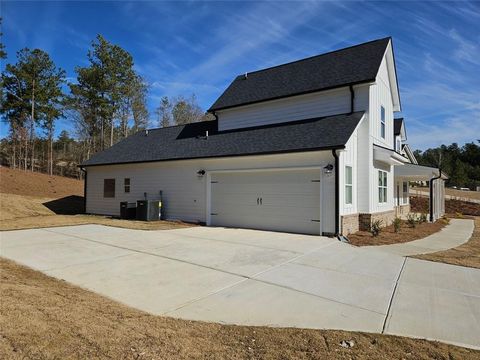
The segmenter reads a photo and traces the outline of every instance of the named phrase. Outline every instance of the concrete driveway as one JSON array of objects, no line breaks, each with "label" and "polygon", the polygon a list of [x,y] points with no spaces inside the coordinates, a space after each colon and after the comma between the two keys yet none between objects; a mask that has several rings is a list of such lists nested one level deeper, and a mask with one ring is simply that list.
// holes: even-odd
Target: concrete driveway
[{"label": "concrete driveway", "polygon": [[201,320],[235,324],[338,329],[395,334],[433,339],[480,349],[480,270],[417,260],[370,248],[356,248],[330,238],[250,230],[199,227],[162,231],[141,231],[94,225],[1,232],[0,252],[2,256],[150,313],[195,320]]}]

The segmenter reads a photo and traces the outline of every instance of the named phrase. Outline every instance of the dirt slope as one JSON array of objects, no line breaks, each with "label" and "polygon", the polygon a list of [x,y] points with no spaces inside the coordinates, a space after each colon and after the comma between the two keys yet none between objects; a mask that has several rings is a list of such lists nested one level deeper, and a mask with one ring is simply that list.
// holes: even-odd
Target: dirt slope
[{"label": "dirt slope", "polygon": [[26,172],[22,170],[16,170],[4,167],[0,167],[0,192],[3,193],[49,198],[58,198],[72,195],[83,196],[83,181],[59,176],[51,176],[39,173]]}]

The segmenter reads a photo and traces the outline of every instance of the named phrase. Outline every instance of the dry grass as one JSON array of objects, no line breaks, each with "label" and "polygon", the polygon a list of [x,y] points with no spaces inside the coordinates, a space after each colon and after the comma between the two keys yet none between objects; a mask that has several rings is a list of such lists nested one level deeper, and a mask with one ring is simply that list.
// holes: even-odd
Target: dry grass
[{"label": "dry grass", "polygon": [[375,237],[369,232],[365,231],[361,231],[348,235],[349,242],[353,245],[358,246],[386,245],[409,242],[423,238],[439,231],[446,225],[446,221],[442,220],[439,220],[431,224],[427,222],[419,224],[414,228],[409,227],[405,221],[402,221],[401,230],[395,234],[393,225],[382,228],[380,234]]},{"label": "dry grass", "polygon": [[[9,359],[209,359],[393,359],[479,359],[480,352],[437,342],[383,335],[341,331],[235,326],[181,320],[150,315],[118,303],[96,294],[21,266],[7,260],[0,259],[1,274],[0,331],[0,358]],[[353,348],[340,347],[341,340],[354,340]]]},{"label": "dry grass", "polygon": [[[445,194],[459,198],[459,200],[466,199],[473,199],[480,200],[480,192],[478,191],[466,191],[449,188],[445,188]],[[415,191],[420,191],[426,194],[430,193],[429,192],[429,188],[427,187],[415,187],[411,189],[413,190],[412,194],[413,196]]]},{"label": "dry grass", "polygon": [[27,196],[31,196],[47,198],[60,198],[66,196],[75,195],[79,196],[83,195],[83,181],[75,179],[58,176],[51,176],[44,174],[28,171],[16,170],[4,167],[0,167],[0,192],[5,193]]},{"label": "dry grass", "polygon": [[413,257],[420,259],[445,263],[476,268],[480,268],[480,217],[475,217],[475,228],[472,236],[467,243],[455,248],[439,252],[415,256]]},{"label": "dry grass", "polygon": [[134,229],[151,230],[162,230],[193,226],[194,225],[181,222],[169,221],[162,221],[148,222],[142,221],[122,220],[104,216],[78,214],[74,215],[65,215],[57,214],[48,207],[55,208],[56,212],[67,213],[76,213],[78,208],[82,208],[83,198],[76,198],[59,201],[54,199],[0,193],[0,230],[12,230],[73,225],[88,224],[96,224],[119,227]]},{"label": "dry grass", "polygon": [[83,214],[83,196],[83,181],[57,176],[49,176],[44,174],[27,172],[0,167],[0,230],[10,230],[86,224],[97,224],[135,229],[152,230],[161,230],[192,226],[183,222],[163,221],[150,222],[122,220],[104,216],[87,215]]}]

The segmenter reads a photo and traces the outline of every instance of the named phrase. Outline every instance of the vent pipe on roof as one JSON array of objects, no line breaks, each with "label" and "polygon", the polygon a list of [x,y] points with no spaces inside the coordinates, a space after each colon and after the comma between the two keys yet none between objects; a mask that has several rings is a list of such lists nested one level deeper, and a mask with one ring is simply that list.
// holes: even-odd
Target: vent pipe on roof
[{"label": "vent pipe on roof", "polygon": [[246,80],[248,77],[248,72],[245,72],[244,76],[244,80]]},{"label": "vent pipe on roof", "polygon": [[145,136],[148,136],[149,131],[147,130],[149,129],[145,130]]}]

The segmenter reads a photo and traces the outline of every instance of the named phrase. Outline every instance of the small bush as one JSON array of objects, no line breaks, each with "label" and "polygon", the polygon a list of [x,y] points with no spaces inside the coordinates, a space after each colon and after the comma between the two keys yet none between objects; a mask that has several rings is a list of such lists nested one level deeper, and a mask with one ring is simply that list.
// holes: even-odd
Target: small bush
[{"label": "small bush", "polygon": [[394,228],[394,232],[397,233],[399,233],[401,228],[401,224],[402,222],[400,218],[399,217],[395,217],[392,223]]},{"label": "small bush", "polygon": [[427,220],[428,218],[426,213],[421,213],[418,219],[419,224],[420,223],[424,223],[428,221]]},{"label": "small bush", "polygon": [[460,212],[456,212],[456,217],[460,219],[462,219],[464,217],[462,213]]},{"label": "small bush", "polygon": [[445,215],[441,218],[441,221],[448,225],[450,223],[450,219]]},{"label": "small bush", "polygon": [[370,231],[372,235],[373,236],[375,237],[379,235],[381,231],[382,220],[376,220],[371,223]]},{"label": "small bush", "polygon": [[416,228],[418,221],[417,216],[413,213],[411,213],[407,215],[407,220],[408,226],[412,228]]}]

